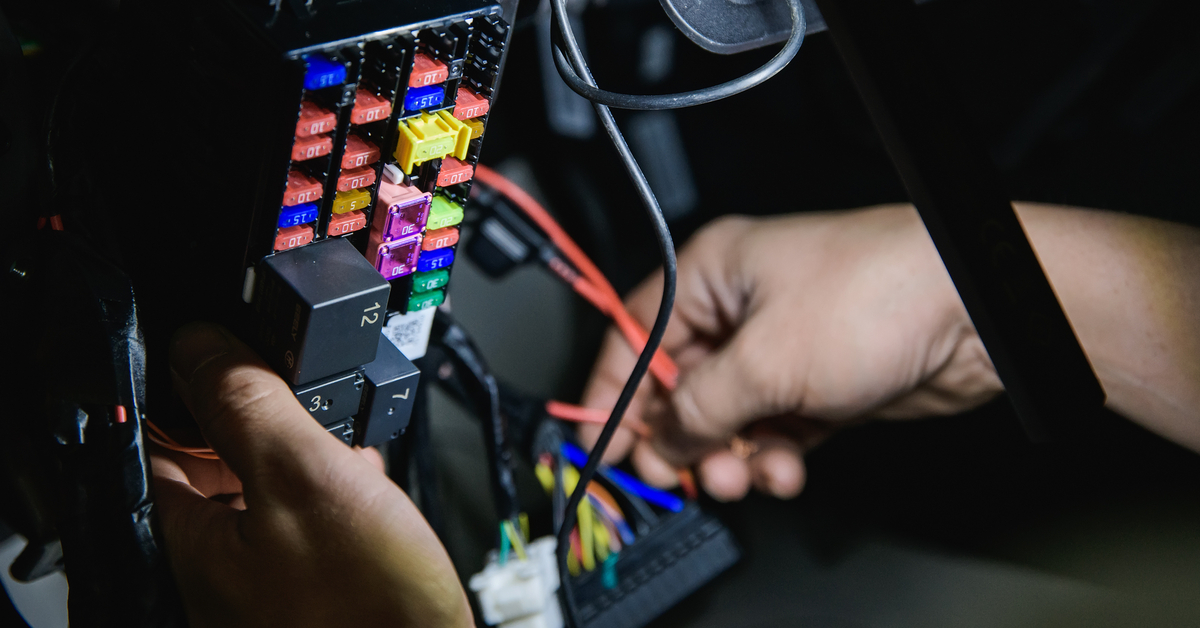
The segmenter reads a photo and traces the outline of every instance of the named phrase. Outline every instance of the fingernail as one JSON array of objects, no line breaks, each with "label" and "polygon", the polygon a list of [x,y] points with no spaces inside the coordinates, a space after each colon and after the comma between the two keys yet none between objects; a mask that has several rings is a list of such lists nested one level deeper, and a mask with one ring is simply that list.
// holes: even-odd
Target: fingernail
[{"label": "fingernail", "polygon": [[185,383],[190,383],[197,370],[209,362],[230,352],[232,347],[224,331],[218,326],[206,323],[191,323],[177,331],[172,341],[170,352],[170,363],[172,372]]}]

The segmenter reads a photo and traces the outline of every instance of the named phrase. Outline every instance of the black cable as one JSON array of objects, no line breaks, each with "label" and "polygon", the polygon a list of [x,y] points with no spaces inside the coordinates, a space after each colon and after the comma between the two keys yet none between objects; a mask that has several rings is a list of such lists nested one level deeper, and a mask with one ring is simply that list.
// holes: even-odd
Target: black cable
[{"label": "black cable", "polygon": [[[654,229],[663,262],[664,278],[661,304],[643,350],[593,448],[566,505],[561,526],[557,531],[557,545],[556,552],[561,584],[558,592],[567,625],[572,628],[578,626],[567,561],[571,531],[577,519],[577,509],[586,493],[586,487],[595,475],[603,454],[620,424],[621,420],[641,381],[647,372],[652,359],[663,338],[673,305],[677,278],[677,262],[672,237],[655,195],[617,126],[609,107],[594,102],[594,107],[619,156],[641,197]],[[581,51],[570,32],[570,24],[565,24],[566,43],[572,64],[590,85],[596,85]]]},{"label": "black cable", "polygon": [[[803,42],[807,27],[805,13],[800,0],[788,0],[792,26],[791,34],[782,49],[768,62],[754,71],[733,80],[714,86],[693,91],[658,95],[638,95],[617,93],[599,89],[589,73],[584,81],[572,66],[579,67],[575,53],[579,47],[570,26],[566,8],[566,0],[551,0],[551,7],[554,18],[553,25],[558,36],[553,39],[555,64],[564,81],[573,91],[594,103],[622,109],[639,110],[662,110],[684,108],[708,103],[732,96],[752,88],[766,81],[783,69],[797,54]],[[566,45],[571,57],[569,63],[562,50],[561,45]]]},{"label": "black cable", "polygon": [[485,420],[483,427],[497,516],[500,521],[511,521],[517,526],[520,509],[513,472],[512,450],[508,445],[507,426],[501,408],[499,385],[466,331],[452,321],[446,313],[440,311],[435,315],[434,328],[434,342],[444,350],[456,370],[460,371],[460,381],[478,416]]}]

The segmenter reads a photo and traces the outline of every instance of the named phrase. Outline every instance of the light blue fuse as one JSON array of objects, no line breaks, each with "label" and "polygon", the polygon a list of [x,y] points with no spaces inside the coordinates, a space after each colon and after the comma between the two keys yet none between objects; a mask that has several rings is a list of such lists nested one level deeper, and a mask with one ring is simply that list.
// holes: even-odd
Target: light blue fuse
[{"label": "light blue fuse", "polygon": [[409,88],[405,96],[404,107],[406,111],[412,112],[424,109],[435,107],[443,103],[444,97],[444,88],[440,85],[427,86],[414,88]]},{"label": "light blue fuse", "polygon": [[304,86],[306,90],[316,90],[344,83],[346,79],[346,70],[344,66],[320,55],[307,55],[303,58],[307,64],[307,68],[304,80]]},{"label": "light blue fuse", "polygon": [[449,248],[432,251],[423,251],[418,261],[418,272],[427,272],[447,267],[453,263],[454,259],[454,250]]},{"label": "light blue fuse", "polygon": [[319,207],[314,203],[307,203],[298,205],[282,207],[277,227],[282,228],[300,225],[312,222],[316,220],[319,214]]}]

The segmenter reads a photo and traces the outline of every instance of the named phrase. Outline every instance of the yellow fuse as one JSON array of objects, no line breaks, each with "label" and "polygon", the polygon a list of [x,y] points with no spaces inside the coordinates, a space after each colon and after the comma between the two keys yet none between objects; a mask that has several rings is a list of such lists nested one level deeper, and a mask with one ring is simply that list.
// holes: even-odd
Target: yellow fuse
[{"label": "yellow fuse", "polygon": [[414,166],[429,160],[439,158],[454,153],[459,142],[459,128],[466,128],[451,116],[448,117],[456,124],[449,124],[443,116],[422,112],[419,116],[399,121],[398,128],[400,133],[394,154],[399,166],[405,174],[411,174]]},{"label": "yellow fuse", "polygon": [[476,118],[474,119],[469,119],[462,122],[471,129],[471,140],[476,139],[482,136],[484,132],[484,124],[481,119]]},{"label": "yellow fuse", "polygon": [[467,157],[472,137],[472,133],[471,128],[458,119],[454,118],[451,112],[447,110],[436,112],[450,127],[456,134],[456,141],[453,155],[460,160],[465,160]]},{"label": "yellow fuse", "polygon": [[361,189],[344,192],[340,192],[336,193],[332,211],[336,214],[341,214],[366,208],[370,203],[370,194],[369,190]]}]

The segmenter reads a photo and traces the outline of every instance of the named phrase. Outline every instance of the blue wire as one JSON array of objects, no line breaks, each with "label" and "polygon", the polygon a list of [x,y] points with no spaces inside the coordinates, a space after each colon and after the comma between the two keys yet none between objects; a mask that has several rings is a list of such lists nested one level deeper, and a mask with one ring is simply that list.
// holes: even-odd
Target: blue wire
[{"label": "blue wire", "polygon": [[[681,512],[684,508],[684,501],[672,493],[646,485],[632,476],[617,469],[602,464],[597,471],[620,488],[641,498],[646,501],[673,512]],[[587,453],[571,443],[564,442],[561,447],[563,455],[571,464],[582,467],[587,461]]]}]

